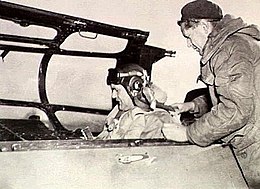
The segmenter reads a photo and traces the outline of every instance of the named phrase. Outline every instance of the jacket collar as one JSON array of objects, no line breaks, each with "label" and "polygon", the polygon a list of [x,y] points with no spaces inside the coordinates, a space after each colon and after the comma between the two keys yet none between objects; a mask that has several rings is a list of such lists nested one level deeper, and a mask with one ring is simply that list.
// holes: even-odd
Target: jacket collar
[{"label": "jacket collar", "polygon": [[214,54],[221,46],[225,41],[227,38],[236,33],[242,33],[248,35],[257,40],[260,40],[260,33],[256,26],[254,25],[249,25],[245,24],[241,18],[235,18],[230,15],[225,15],[223,19],[219,22],[209,36],[205,46],[204,47],[203,55],[201,59],[201,65],[204,66]]}]

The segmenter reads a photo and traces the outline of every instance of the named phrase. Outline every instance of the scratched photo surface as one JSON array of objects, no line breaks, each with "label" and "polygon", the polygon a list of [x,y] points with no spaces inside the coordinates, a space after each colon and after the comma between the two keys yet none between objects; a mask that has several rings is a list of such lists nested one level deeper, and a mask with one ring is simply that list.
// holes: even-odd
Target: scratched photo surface
[{"label": "scratched photo surface", "polygon": [[[180,11],[183,6],[190,1],[185,0],[67,0],[7,0],[5,1],[82,18],[117,26],[145,31],[149,32],[149,36],[145,44],[170,50],[176,51],[176,56],[163,58],[154,64],[152,69],[151,80],[168,94],[167,104],[183,102],[188,91],[205,86],[196,82],[199,72],[199,54],[191,48],[188,48],[177,23],[181,16]],[[50,103],[106,110],[111,110],[112,106],[110,87],[106,85],[107,70],[116,66],[116,60],[98,58],[74,57],[54,55],[50,61],[46,81],[46,90]],[[27,54],[19,52],[9,54],[0,61],[0,99],[10,99],[22,101],[40,102],[38,87],[38,76],[39,66],[42,56],[41,54]],[[50,158],[56,159],[47,166],[43,165],[39,171],[50,175],[43,181],[35,180],[33,184],[40,183],[36,188],[59,189],[53,178],[57,177],[61,188],[85,188],[80,176],[85,169],[95,170],[88,167],[79,167],[78,171],[63,164],[67,158],[63,156],[71,152],[60,152],[56,158],[52,151]],[[87,39],[77,34],[73,34],[60,47],[65,49],[112,53],[119,52],[125,48],[127,41],[104,36],[99,37],[95,40]],[[260,0],[214,0],[222,9],[224,14],[230,14],[243,19],[246,23],[260,26]],[[104,126],[105,116],[99,115],[86,115],[82,113],[68,112],[58,112],[57,116],[63,125],[72,130],[80,127],[84,128],[86,124],[91,125],[93,131],[100,132]],[[37,26],[21,27],[11,22],[0,19],[0,34],[14,34],[26,36],[54,38],[56,31]],[[24,108],[5,106],[0,106],[0,119],[25,119],[34,114],[40,115],[42,121],[47,127],[51,127],[47,116],[41,110],[34,108]],[[30,179],[24,179],[20,176],[27,172],[15,172],[15,164],[9,167],[11,172],[15,175],[13,178],[0,178],[0,188],[7,189],[15,189],[19,188],[16,184],[16,175],[18,177],[20,188],[35,188],[28,185]],[[92,150],[90,154],[91,158],[85,158],[85,153],[81,151],[78,157],[89,162],[98,157]],[[53,173],[48,173],[52,166],[59,162],[59,157],[64,161],[57,166],[60,170]],[[99,165],[98,170],[102,172],[109,160],[102,156],[103,163]],[[40,161],[50,156],[45,151],[38,159],[37,166],[40,166]],[[64,165],[67,171],[72,170],[73,179],[67,174],[62,178]],[[19,160],[27,162],[26,169],[30,162],[30,155],[25,155]],[[15,159],[9,162],[6,154],[3,158],[6,164],[15,163]],[[1,174],[9,169],[6,165],[0,168]],[[40,174],[35,168],[29,175],[33,178],[32,174]],[[76,154],[71,154],[72,161],[76,161]],[[99,152],[100,156],[106,155],[109,151]],[[101,184],[92,188],[107,188]],[[123,188],[124,182],[116,188]],[[214,167],[213,171],[223,167]],[[169,149],[168,153],[176,153]],[[186,153],[196,153],[191,150]],[[138,183],[132,187],[138,188]],[[113,174],[121,168],[117,168]],[[105,173],[106,177],[111,173]],[[110,179],[116,179],[112,175]],[[191,184],[186,187],[192,188]],[[91,36],[96,34],[85,34]],[[18,160],[19,155],[15,154]],[[140,184],[145,188],[144,183]],[[210,158],[209,153],[206,157]],[[90,165],[95,162],[86,164]],[[76,183],[80,185],[72,185]]]}]

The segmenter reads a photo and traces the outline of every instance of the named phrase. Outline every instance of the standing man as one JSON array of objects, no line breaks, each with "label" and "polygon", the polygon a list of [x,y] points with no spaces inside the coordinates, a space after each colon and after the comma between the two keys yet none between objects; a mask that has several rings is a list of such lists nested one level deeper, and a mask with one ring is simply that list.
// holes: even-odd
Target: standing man
[{"label": "standing man", "polygon": [[260,188],[260,46],[260,33],[256,26],[245,24],[241,18],[235,18],[230,15],[222,16],[222,10],[218,5],[206,0],[196,0],[185,5],[181,11],[182,16],[178,24],[184,37],[186,38],[188,47],[191,47],[201,55],[201,59],[200,63],[201,71],[200,80],[205,83],[209,90],[210,96],[213,106],[209,112],[205,112],[205,96],[199,96],[190,102],[173,104],[172,107],[178,107],[179,113],[188,112],[193,113],[197,120],[186,127],[173,124],[174,128],[171,139],[175,139],[174,136],[184,136],[175,140],[187,140],[200,146],[207,146],[219,140],[232,145],[234,150],[250,188]]}]

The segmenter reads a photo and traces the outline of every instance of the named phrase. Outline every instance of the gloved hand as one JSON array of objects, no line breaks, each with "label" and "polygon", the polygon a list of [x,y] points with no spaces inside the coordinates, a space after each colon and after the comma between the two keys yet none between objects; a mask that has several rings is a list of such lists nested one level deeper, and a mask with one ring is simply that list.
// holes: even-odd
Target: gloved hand
[{"label": "gloved hand", "polygon": [[160,88],[154,84],[152,84],[154,83],[150,84],[150,89],[153,91],[155,100],[160,103],[164,104],[167,100],[167,96],[166,92],[165,92]]},{"label": "gloved hand", "polygon": [[[162,104],[166,102],[167,98],[167,94],[163,91],[157,86],[153,84],[148,85],[150,86],[143,87],[141,92],[137,95],[137,99],[135,100],[135,104],[139,106],[140,107],[142,106],[148,108],[155,109],[156,107],[156,102],[162,103]],[[141,102],[145,104],[141,105],[140,101]]]},{"label": "gloved hand", "polygon": [[151,109],[155,109],[156,107],[155,93],[152,89],[148,87],[144,87],[142,90],[142,93],[145,99],[148,103]]},{"label": "gloved hand", "polygon": [[187,142],[188,140],[186,133],[186,127],[179,123],[164,123],[164,125],[162,129],[163,134],[165,137],[165,138],[169,140],[173,140],[179,142]]}]

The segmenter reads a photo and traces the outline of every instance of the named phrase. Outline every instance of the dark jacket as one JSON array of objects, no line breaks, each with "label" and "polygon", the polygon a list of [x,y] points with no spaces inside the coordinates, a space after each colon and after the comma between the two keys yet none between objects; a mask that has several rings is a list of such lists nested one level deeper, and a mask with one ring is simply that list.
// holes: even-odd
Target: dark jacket
[{"label": "dark jacket", "polygon": [[201,80],[208,86],[213,106],[210,112],[202,115],[204,104],[203,97],[194,98],[195,106],[195,112],[197,116],[201,116],[197,121],[189,126],[187,130],[187,134],[190,141],[201,146],[207,146],[220,139],[225,142],[230,142],[236,149],[241,150],[260,140],[260,49],[258,40],[260,40],[260,33],[256,26],[252,25],[246,25],[241,18],[234,19],[230,15],[226,15],[217,25],[209,36],[208,40],[204,48],[203,55],[201,61]]}]

